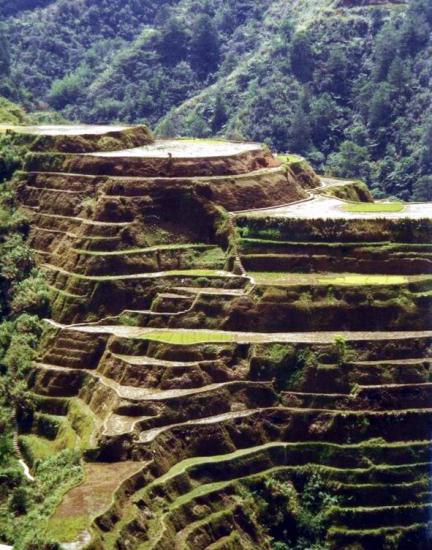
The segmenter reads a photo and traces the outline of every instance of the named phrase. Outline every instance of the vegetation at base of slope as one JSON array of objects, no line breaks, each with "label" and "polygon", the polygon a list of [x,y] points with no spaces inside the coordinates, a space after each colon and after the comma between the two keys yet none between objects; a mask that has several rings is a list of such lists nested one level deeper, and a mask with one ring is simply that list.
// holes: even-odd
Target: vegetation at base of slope
[{"label": "vegetation at base of slope", "polygon": [[393,213],[402,212],[406,206],[402,203],[397,202],[387,203],[381,203],[367,203],[351,204],[347,204],[343,206],[343,210],[353,213]]},{"label": "vegetation at base of slope", "polygon": [[[16,125],[23,124],[26,120],[26,115],[22,108],[3,97],[0,97],[0,124],[7,124]],[[0,127],[0,134],[2,130]]]},{"label": "vegetation at base of slope", "polygon": [[[68,449],[79,451],[83,451],[90,446],[91,437],[95,427],[96,421],[94,414],[84,402],[77,398],[68,400],[67,405],[67,417],[51,415],[51,420],[57,431],[55,439],[48,439],[46,431],[42,428],[41,435],[32,434],[20,435],[19,438],[20,447],[29,465],[33,465],[58,454],[63,450]],[[36,405],[40,404],[40,399],[30,393],[30,400],[33,396]],[[44,419],[50,418],[45,414]]]},{"label": "vegetation at base of slope", "polygon": [[8,171],[2,172],[0,183],[0,475],[2,486],[0,498],[0,543],[14,544],[16,550],[27,548],[48,548],[41,532],[43,522],[52,512],[66,490],[81,479],[81,470],[78,453],[71,451],[62,451],[47,459],[35,461],[33,475],[37,479],[33,482],[26,478],[17,456],[13,442],[16,420],[24,429],[34,406],[26,383],[37,346],[43,332],[42,317],[48,314],[48,289],[40,272],[36,269],[31,252],[26,243],[26,236],[28,232],[28,222],[18,210],[15,200],[13,183],[4,180],[13,168],[13,163]]},{"label": "vegetation at base of slope", "polygon": [[51,520],[47,529],[47,536],[51,539],[60,542],[69,542],[74,540],[84,531],[89,527],[89,517],[85,515],[80,515],[75,517],[68,517],[56,518]]},{"label": "vegetation at base of slope", "polygon": [[16,550],[30,549],[34,550],[60,548],[57,544],[46,539],[44,532],[45,525],[50,516],[61,501],[64,494],[71,488],[80,482],[82,478],[82,469],[80,463],[80,455],[77,451],[65,450],[54,456],[38,463],[34,471],[36,482],[31,482],[22,478],[22,474],[16,469],[15,485],[10,492],[6,503],[0,505],[0,529],[5,542],[13,544]]},{"label": "vegetation at base of slope", "polygon": [[330,550],[325,538],[329,527],[327,516],[330,509],[338,504],[338,498],[329,492],[320,474],[311,467],[309,475],[306,475],[301,487],[296,487],[292,480],[276,475],[250,482],[244,482],[244,498],[255,500],[258,510],[258,523],[265,528],[272,540],[272,549],[277,550]]},{"label": "vegetation at base of slope", "polygon": [[218,136],[265,141],[279,151],[291,151],[309,158],[316,168],[337,176],[363,179],[369,183],[376,195],[395,195],[404,199],[427,200],[432,197],[432,110],[429,92],[432,78],[431,7],[429,0],[409,0],[409,8],[390,4],[333,10],[334,2],[325,0],[285,2],[281,0],[242,0],[233,4],[220,0],[165,0],[161,3],[128,1],[85,0],[78,5],[64,0],[52,0],[46,8],[21,11],[4,22],[10,51],[9,73],[25,89],[24,100],[29,103],[29,92],[33,97],[33,105],[43,105],[60,110],[68,118],[89,122],[114,121],[158,123],[159,131],[165,135]]}]

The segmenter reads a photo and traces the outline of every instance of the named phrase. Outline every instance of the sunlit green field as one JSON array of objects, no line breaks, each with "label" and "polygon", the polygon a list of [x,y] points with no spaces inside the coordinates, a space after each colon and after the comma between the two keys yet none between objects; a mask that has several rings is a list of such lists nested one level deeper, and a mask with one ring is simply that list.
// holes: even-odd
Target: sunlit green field
[{"label": "sunlit green field", "polygon": [[235,334],[231,333],[226,333],[222,331],[210,331],[202,330],[196,331],[192,330],[188,331],[170,330],[164,330],[160,331],[151,331],[142,336],[145,339],[177,345],[193,345],[207,343],[227,343],[235,341]]},{"label": "sunlit green field", "polygon": [[351,273],[344,274],[300,273],[271,272],[249,272],[257,284],[287,284],[291,285],[306,284],[352,285],[380,285],[403,284],[408,282],[408,278],[401,275],[361,274]]},{"label": "sunlit green field", "polygon": [[408,281],[407,277],[396,275],[374,275],[352,274],[346,274],[348,275],[334,276],[326,276],[318,278],[318,282],[323,283],[339,285],[380,285],[399,284],[403,284]]},{"label": "sunlit green field", "polygon": [[393,203],[363,203],[349,204],[343,205],[343,210],[347,212],[356,213],[394,213],[403,211],[406,206],[402,203],[395,202]]},{"label": "sunlit green field", "polygon": [[285,163],[285,162],[289,163],[296,162],[304,160],[301,156],[293,154],[287,154],[285,155],[277,155],[277,159],[281,162]]}]

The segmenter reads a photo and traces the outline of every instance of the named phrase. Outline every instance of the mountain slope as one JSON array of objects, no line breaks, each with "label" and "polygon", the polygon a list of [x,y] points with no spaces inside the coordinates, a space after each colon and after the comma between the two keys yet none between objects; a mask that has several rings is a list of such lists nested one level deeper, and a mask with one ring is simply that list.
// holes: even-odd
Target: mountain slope
[{"label": "mountain slope", "polygon": [[37,106],[48,105],[62,112],[67,118],[90,122],[147,122],[163,135],[221,136],[264,141],[278,150],[291,150],[307,156],[317,168],[338,176],[359,177],[367,180],[376,194],[396,195],[404,199],[429,199],[432,186],[432,156],[428,137],[432,129],[430,88],[432,79],[431,8],[428,0],[411,0],[409,6],[401,2],[386,3],[357,0],[298,0],[288,3],[278,0],[243,0],[233,3],[222,0],[164,0],[157,5],[147,0],[72,2],[57,0],[42,8],[20,12],[6,21],[14,78],[32,93]]}]

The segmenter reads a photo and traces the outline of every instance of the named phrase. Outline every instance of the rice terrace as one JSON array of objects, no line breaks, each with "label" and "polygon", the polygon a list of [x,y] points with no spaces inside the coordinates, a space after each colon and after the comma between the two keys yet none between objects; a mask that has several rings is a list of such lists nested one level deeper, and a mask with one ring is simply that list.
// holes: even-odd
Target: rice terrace
[{"label": "rice terrace", "polygon": [[431,435],[432,247],[431,243],[432,205],[374,202],[363,183],[320,178],[302,158],[277,158],[259,144],[193,140],[155,141],[146,127],[79,127],[8,128],[9,139],[29,147],[24,169],[14,177],[20,204],[31,220],[28,241],[49,286],[50,313],[30,375],[31,406],[21,403],[17,411],[19,451],[31,469],[61,449],[80,450],[83,474],[63,493],[45,527],[45,538],[67,548],[186,548],[197,549],[272,548],[269,535],[308,539],[311,546],[324,539],[330,548],[429,548]]},{"label": "rice terrace", "polygon": [[0,550],[432,550],[432,0],[0,0]]}]

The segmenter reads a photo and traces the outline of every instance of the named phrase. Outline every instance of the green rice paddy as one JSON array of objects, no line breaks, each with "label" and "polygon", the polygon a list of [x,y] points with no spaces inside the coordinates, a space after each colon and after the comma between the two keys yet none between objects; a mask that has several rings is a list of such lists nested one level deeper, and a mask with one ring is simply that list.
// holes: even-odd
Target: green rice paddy
[{"label": "green rice paddy", "polygon": [[391,203],[360,203],[346,204],[342,207],[344,211],[352,213],[395,213],[403,211],[405,207],[404,203],[395,202]]},{"label": "green rice paddy", "polygon": [[387,285],[404,284],[408,282],[408,277],[400,275],[362,274],[351,273],[343,274],[299,273],[273,272],[249,272],[257,284],[288,284],[292,285],[307,284],[349,285]]},{"label": "green rice paddy", "polygon": [[194,345],[208,343],[230,343],[236,341],[235,333],[228,333],[221,331],[192,330],[188,331],[174,330],[159,330],[149,332],[143,335],[142,338],[154,341],[177,345]]},{"label": "green rice paddy", "polygon": [[352,274],[347,275],[319,277],[318,282],[323,283],[339,285],[380,285],[403,284],[408,282],[408,278],[404,276],[394,275],[374,275]]},{"label": "green rice paddy", "polygon": [[283,163],[287,163],[300,162],[304,160],[301,156],[293,154],[289,154],[285,155],[277,155],[277,160],[278,160]]}]

